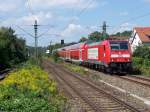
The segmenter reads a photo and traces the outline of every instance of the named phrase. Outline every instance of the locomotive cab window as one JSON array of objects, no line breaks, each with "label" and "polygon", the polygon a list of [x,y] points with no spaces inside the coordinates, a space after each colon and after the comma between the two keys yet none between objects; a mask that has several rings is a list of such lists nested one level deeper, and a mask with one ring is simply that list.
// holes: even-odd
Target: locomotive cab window
[{"label": "locomotive cab window", "polygon": [[111,51],[112,50],[128,50],[128,43],[126,42],[110,42]]},{"label": "locomotive cab window", "polygon": [[119,50],[119,44],[111,44],[111,50]]},{"label": "locomotive cab window", "polygon": [[128,43],[120,43],[120,49],[123,50],[127,50],[128,48]]}]

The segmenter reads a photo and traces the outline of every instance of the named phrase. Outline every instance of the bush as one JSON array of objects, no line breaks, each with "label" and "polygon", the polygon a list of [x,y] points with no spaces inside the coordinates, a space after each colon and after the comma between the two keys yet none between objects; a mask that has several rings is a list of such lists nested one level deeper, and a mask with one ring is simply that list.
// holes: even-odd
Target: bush
[{"label": "bush", "polygon": [[137,57],[150,60],[150,48],[147,46],[138,46],[134,52],[133,55],[135,57]]},{"label": "bush", "polygon": [[136,74],[149,75],[150,73],[150,60],[148,59],[141,58],[137,57],[133,57],[133,64],[134,68],[133,66],[134,70],[133,68],[133,74],[138,75]]},{"label": "bush", "polygon": [[2,66],[2,69],[4,69],[8,67],[11,67],[19,63],[23,62],[27,60],[27,50],[25,40],[21,39],[20,39],[15,35],[15,31],[14,30],[10,28],[6,28],[2,27],[1,29],[0,27],[0,70]]},{"label": "bush", "polygon": [[6,79],[1,82],[0,87],[0,111],[6,111],[25,112],[33,111],[48,112],[59,112],[60,110],[61,105],[63,105],[64,104],[66,100],[63,96],[59,95],[59,94],[56,88],[56,84],[53,80],[49,80],[48,74],[40,69],[39,67],[35,66],[28,65],[21,69],[11,73],[9,75]]},{"label": "bush", "polygon": [[58,62],[59,58],[59,54],[56,52],[54,52],[52,56],[54,61],[54,62]]}]

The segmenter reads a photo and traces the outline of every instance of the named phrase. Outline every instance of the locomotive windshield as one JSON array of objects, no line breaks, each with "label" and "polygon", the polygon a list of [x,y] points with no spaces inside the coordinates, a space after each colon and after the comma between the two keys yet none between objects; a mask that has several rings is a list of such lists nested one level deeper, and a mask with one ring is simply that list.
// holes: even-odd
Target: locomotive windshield
[{"label": "locomotive windshield", "polygon": [[128,43],[126,42],[110,42],[111,50],[128,50]]}]

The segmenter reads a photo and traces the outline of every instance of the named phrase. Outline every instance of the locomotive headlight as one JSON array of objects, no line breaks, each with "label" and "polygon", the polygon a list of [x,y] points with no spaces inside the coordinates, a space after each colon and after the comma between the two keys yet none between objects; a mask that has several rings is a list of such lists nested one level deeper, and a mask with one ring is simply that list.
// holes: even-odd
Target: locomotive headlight
[{"label": "locomotive headlight", "polygon": [[122,57],[127,58],[131,57],[130,56],[129,54],[123,54]]},{"label": "locomotive headlight", "polygon": [[117,54],[111,54],[111,58],[116,58],[120,56]]}]

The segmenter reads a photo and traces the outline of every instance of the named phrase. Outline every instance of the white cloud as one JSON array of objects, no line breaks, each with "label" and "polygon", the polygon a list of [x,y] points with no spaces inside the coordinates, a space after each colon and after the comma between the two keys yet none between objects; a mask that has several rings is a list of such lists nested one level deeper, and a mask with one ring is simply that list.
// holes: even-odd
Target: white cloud
[{"label": "white cloud", "polygon": [[127,16],[129,13],[126,11],[122,12],[121,11],[120,16]]},{"label": "white cloud", "polygon": [[126,22],[127,23],[123,23],[120,27],[119,32],[127,31],[132,30],[135,25],[136,24],[133,24]]},{"label": "white cloud", "polygon": [[34,15],[29,15],[31,14],[23,16],[16,18],[10,18],[2,22],[2,25],[6,25],[5,26],[14,24],[21,25],[30,25],[34,23],[35,19],[39,22],[37,23],[46,23],[44,22],[52,19],[54,19],[54,15],[50,12],[39,12],[38,14]]},{"label": "white cloud", "polygon": [[6,12],[11,11],[15,9],[16,9],[16,5],[14,4],[2,3],[0,5],[0,11],[2,12]]},{"label": "white cloud", "polygon": [[0,1],[0,11],[3,12],[7,12],[14,11],[16,8],[17,10],[17,8],[21,3],[21,1],[19,0],[2,0],[4,1]]},{"label": "white cloud", "polygon": [[75,36],[82,33],[83,29],[81,25],[72,24],[68,24],[70,25],[60,34],[65,37]]},{"label": "white cloud", "polygon": [[[77,0],[30,0],[30,4],[35,8],[56,8],[54,7],[63,8],[77,8],[81,9],[88,4],[87,0],[79,0],[81,1]],[[96,6],[97,2],[93,2],[90,6],[89,8]]]},{"label": "white cloud", "polygon": [[80,37],[84,35],[85,33],[86,35],[86,31],[81,25],[77,24],[69,24],[67,28],[65,29],[63,29],[65,30],[60,33],[62,35],[63,39],[66,39],[64,40],[68,42],[79,41]]},{"label": "white cloud", "polygon": [[91,27],[85,26],[87,27],[82,26],[79,24],[69,24],[67,28],[63,30],[60,34],[63,36],[66,41],[67,39],[67,42],[77,41],[75,42],[79,41],[79,39],[83,36],[87,37],[88,35],[89,34],[97,29],[97,27],[95,26],[89,26]]}]

